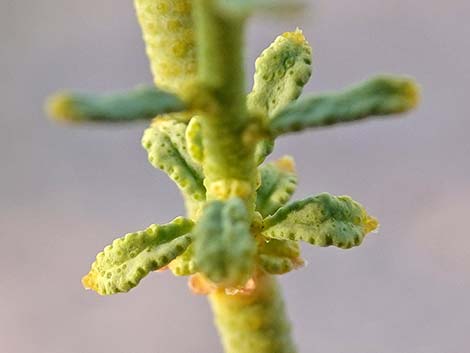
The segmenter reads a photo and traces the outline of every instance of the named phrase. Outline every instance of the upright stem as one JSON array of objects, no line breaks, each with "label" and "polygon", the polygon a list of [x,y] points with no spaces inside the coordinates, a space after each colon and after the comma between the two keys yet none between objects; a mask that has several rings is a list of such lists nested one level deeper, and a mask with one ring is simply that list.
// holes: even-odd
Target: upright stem
[{"label": "upright stem", "polygon": [[257,279],[257,286],[255,291],[249,295],[240,294],[236,295],[228,295],[222,290],[218,290],[209,297],[223,345],[226,353],[296,353],[296,348],[290,336],[290,325],[287,318],[281,293],[274,277],[266,274]]},{"label": "upright stem", "polygon": [[[228,18],[219,12],[213,0],[195,0],[194,5],[198,58],[198,78],[201,88],[200,96],[205,97],[206,104],[201,108],[203,117],[201,121],[204,145],[204,159],[203,164],[208,199],[227,199],[233,196],[242,198],[253,216],[256,193],[257,169],[254,157],[255,143],[246,138],[250,123],[247,111],[243,63],[243,52],[244,20],[239,18]],[[250,294],[229,295],[222,288],[209,296],[226,353],[295,353],[295,347],[290,336],[290,326],[286,317],[282,297],[274,277],[260,273],[255,279],[256,289]]]},{"label": "upright stem", "polygon": [[204,94],[208,99],[208,103],[203,112],[202,131],[204,138],[204,170],[206,177],[205,184],[208,194],[208,199],[226,199],[232,196],[238,196],[245,200],[248,207],[252,211],[255,198],[256,184],[256,167],[254,159],[254,144],[247,142],[244,137],[248,126],[249,119],[246,107],[246,99],[243,63],[243,50],[244,20],[237,18],[228,18],[219,13],[213,0],[195,0],[194,4],[197,45],[198,51],[198,79]]}]

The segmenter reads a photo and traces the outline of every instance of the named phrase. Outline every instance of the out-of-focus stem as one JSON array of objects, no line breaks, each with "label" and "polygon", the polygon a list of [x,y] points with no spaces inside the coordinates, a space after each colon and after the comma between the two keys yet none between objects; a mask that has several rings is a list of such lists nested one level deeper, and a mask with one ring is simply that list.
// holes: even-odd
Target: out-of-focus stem
[{"label": "out-of-focus stem", "polygon": [[261,275],[256,281],[256,290],[249,295],[244,294],[228,295],[221,289],[210,295],[210,300],[224,348],[226,353],[296,353],[296,348],[291,338],[290,325],[287,318],[281,293],[274,277],[267,275]]}]

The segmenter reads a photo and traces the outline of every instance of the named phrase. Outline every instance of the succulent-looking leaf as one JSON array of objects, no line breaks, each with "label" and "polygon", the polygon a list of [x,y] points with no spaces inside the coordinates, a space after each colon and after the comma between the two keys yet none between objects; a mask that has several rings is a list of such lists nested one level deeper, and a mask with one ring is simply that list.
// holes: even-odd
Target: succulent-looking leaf
[{"label": "succulent-looking leaf", "polygon": [[164,225],[153,225],[143,231],[132,233],[117,239],[102,252],[98,254],[90,272],[83,278],[82,282],[85,288],[94,290],[101,295],[108,295],[128,291],[133,288],[150,272],[161,268],[169,264],[174,258],[183,253],[191,243],[191,238],[188,234],[193,226],[193,221],[179,217]]},{"label": "succulent-looking leaf", "polygon": [[169,265],[170,269],[175,276],[186,276],[191,275],[197,272],[197,267],[194,258],[194,246],[192,243],[186,250],[185,252],[173,260]]},{"label": "succulent-looking leaf", "polygon": [[363,119],[369,117],[386,115],[405,112],[415,107],[419,99],[419,88],[413,79],[405,77],[381,75],[348,88],[338,93],[323,94],[302,99],[291,104],[273,118],[270,122],[270,129],[273,136],[277,136],[285,133],[297,131],[308,128],[320,127]]},{"label": "succulent-looking leaf", "polygon": [[269,139],[264,139],[259,142],[256,146],[255,153],[255,161],[257,166],[261,165],[265,160],[272,152],[274,148],[274,139],[271,139],[267,138]]},{"label": "succulent-looking leaf", "polygon": [[377,228],[378,224],[376,219],[368,215],[362,206],[347,196],[336,197],[326,193],[323,193],[317,196],[298,201],[281,208],[273,215],[265,219],[263,234],[266,238],[285,240],[301,240],[317,246],[335,246],[345,249],[360,245],[365,235]]},{"label": "succulent-looking leaf", "polygon": [[303,87],[308,81],[311,75],[312,51],[301,30],[298,29],[294,32],[287,32],[277,38],[271,46],[266,49],[256,61],[256,69],[254,79],[254,86],[252,91],[249,95],[247,104],[250,111],[254,113],[261,113],[266,116],[273,116],[299,97],[302,91]]},{"label": "succulent-looking leaf", "polygon": [[186,131],[186,139],[187,149],[189,154],[194,161],[200,164],[203,162],[203,152],[202,133],[201,128],[202,130],[201,124],[198,116],[192,118],[188,124]]},{"label": "succulent-looking leaf", "polygon": [[245,284],[252,274],[255,259],[256,243],[250,232],[250,227],[248,213],[242,200],[238,198],[232,198],[225,202],[215,201],[207,204],[200,219],[193,232],[195,238],[194,249],[196,263],[199,271],[216,284],[226,287],[237,287]]},{"label": "succulent-looking leaf", "polygon": [[302,266],[304,263],[300,256],[300,247],[297,241],[272,239],[260,245],[259,252],[259,259],[258,259],[260,267],[266,272],[272,274],[284,274]]},{"label": "succulent-looking leaf", "polygon": [[119,93],[104,95],[99,95],[63,92],[50,97],[47,103],[47,110],[49,115],[57,120],[72,122],[128,122],[142,120],[150,120],[158,115],[173,112],[178,112],[184,110],[185,106],[181,100],[172,94],[165,92],[154,87],[138,87],[132,91],[125,93]]},{"label": "succulent-looking leaf", "polygon": [[260,167],[261,185],[257,192],[256,209],[264,217],[272,214],[277,211],[280,207],[287,203],[296,189],[297,183],[297,178],[294,161],[291,157],[285,156],[284,157],[275,162],[266,164]]},{"label": "succulent-looking leaf", "polygon": [[136,11],[142,30],[147,54],[150,60],[154,80],[156,85],[185,98],[191,90],[196,79],[197,66],[196,60],[195,37],[192,10],[192,0],[134,0]]},{"label": "succulent-looking leaf", "polygon": [[[298,29],[293,32],[287,32],[277,38],[260,56],[256,61],[256,69],[254,77],[254,85],[252,91],[248,96],[247,102],[249,111],[255,115],[260,115],[264,117],[271,117],[284,108],[290,103],[296,100],[300,95],[304,86],[308,81],[311,75],[312,50],[301,31]],[[257,146],[255,156],[257,164],[259,166],[272,151],[274,146],[274,141],[270,139],[266,139],[259,142]]]},{"label": "succulent-looking leaf", "polygon": [[182,191],[187,201],[192,204],[187,206],[192,206],[205,200],[205,189],[203,183],[203,179],[201,166],[193,161],[188,153],[185,138],[186,124],[180,121],[168,119],[157,119],[145,132],[142,139],[142,145],[147,150],[150,163],[155,167],[165,171],[170,177],[179,187]]}]

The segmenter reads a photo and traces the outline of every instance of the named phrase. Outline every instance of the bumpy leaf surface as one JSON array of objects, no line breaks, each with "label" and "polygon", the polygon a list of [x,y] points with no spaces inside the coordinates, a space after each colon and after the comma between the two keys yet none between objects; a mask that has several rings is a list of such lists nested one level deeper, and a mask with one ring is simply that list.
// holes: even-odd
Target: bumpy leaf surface
[{"label": "bumpy leaf surface", "polygon": [[362,206],[347,196],[338,197],[325,193],[299,201],[298,201],[281,208],[273,215],[265,219],[263,234],[266,238],[271,238],[283,240],[301,240],[317,246],[334,246],[345,249],[360,245],[365,235],[377,228],[378,224],[376,219],[368,215]]},{"label": "bumpy leaf surface", "polygon": [[249,218],[244,203],[238,198],[233,198],[225,202],[217,201],[212,202],[207,205],[198,223],[193,232],[195,239],[194,247],[196,263],[199,271],[213,282],[226,287],[235,287],[244,285],[251,275],[254,267],[254,257],[256,250],[256,243],[250,232]]},{"label": "bumpy leaf surface", "polygon": [[307,97],[293,103],[277,114],[270,122],[270,128],[273,135],[277,136],[284,133],[297,131],[308,128],[312,128],[353,121],[375,116],[382,116],[405,112],[415,107],[419,98],[419,90],[414,80],[405,77],[393,76],[378,76],[369,80],[346,89],[340,92]]},{"label": "bumpy leaf surface", "polygon": [[300,257],[300,249],[298,241],[284,240],[271,239],[265,243],[260,245],[259,252],[259,264],[264,271],[271,274],[283,274],[291,271],[303,265],[303,261]]},{"label": "bumpy leaf surface", "polygon": [[181,97],[186,97],[196,79],[197,69],[194,25],[193,21],[192,0],[134,0],[137,16],[141,26],[146,47],[146,51],[150,61],[155,84]]},{"label": "bumpy leaf surface", "polygon": [[148,153],[148,159],[153,166],[166,172],[182,191],[185,197],[192,203],[197,203],[205,200],[205,189],[203,183],[203,176],[201,166],[192,159],[188,153],[185,139],[186,125],[184,122],[168,119],[158,119],[146,130],[142,139],[142,144]]},{"label": "bumpy leaf surface", "polygon": [[186,276],[191,275],[197,272],[196,264],[194,258],[194,244],[191,244],[186,250],[185,252],[176,258],[169,264],[169,268],[175,276]]},{"label": "bumpy leaf surface", "polygon": [[252,91],[248,97],[248,106],[250,111],[255,112],[260,112],[267,116],[272,116],[299,97],[302,91],[303,87],[308,81],[311,75],[312,51],[301,31],[299,30],[293,32],[287,32],[277,38],[271,46],[266,49],[256,61],[256,69],[254,79],[254,86]]},{"label": "bumpy leaf surface", "polygon": [[98,254],[96,260],[93,264],[90,272],[83,278],[82,282],[85,288],[94,290],[101,295],[108,295],[128,291],[133,288],[150,272],[161,268],[169,264],[174,258],[183,253],[191,243],[191,238],[188,234],[193,226],[193,222],[182,217],[178,217],[170,223],[163,225],[153,225],[143,231],[132,233],[117,239],[102,252]]},{"label": "bumpy leaf surface", "polygon": [[[312,51],[301,31],[298,30],[294,32],[287,32],[277,38],[260,56],[256,61],[256,69],[254,77],[254,85],[252,91],[248,96],[247,102],[249,111],[256,116],[271,117],[284,108],[290,103],[296,100],[300,95],[304,86],[308,81],[311,75]],[[272,152],[275,143],[269,139],[265,139],[258,144],[255,156],[258,165],[262,163],[267,156]]]},{"label": "bumpy leaf surface", "polygon": [[188,124],[186,131],[186,139],[187,149],[189,154],[194,161],[202,165],[203,159],[203,150],[202,135],[200,119],[198,116],[192,118]]},{"label": "bumpy leaf surface", "polygon": [[266,164],[260,167],[261,187],[257,190],[256,209],[264,217],[272,214],[287,202],[288,202],[294,192],[295,192],[297,184],[297,177],[293,160],[289,157],[286,156],[275,162]]}]

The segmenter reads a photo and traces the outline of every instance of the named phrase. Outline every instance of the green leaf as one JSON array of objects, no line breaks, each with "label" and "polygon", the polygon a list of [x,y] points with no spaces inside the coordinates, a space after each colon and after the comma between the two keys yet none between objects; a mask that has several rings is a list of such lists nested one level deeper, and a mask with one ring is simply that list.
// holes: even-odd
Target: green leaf
[{"label": "green leaf", "polygon": [[189,155],[185,139],[186,125],[184,122],[168,119],[157,119],[145,132],[142,139],[142,145],[147,150],[149,162],[156,168],[160,169],[167,173],[174,182],[178,185],[186,199],[190,208],[198,207],[201,202],[205,200],[205,188],[203,184],[203,174],[200,164],[195,162]]},{"label": "green leaf", "polygon": [[284,108],[299,97],[305,84],[307,83],[311,75],[312,51],[301,30],[298,29],[293,32],[287,32],[277,38],[261,55],[256,61],[256,69],[254,77],[254,85],[252,91],[248,97],[248,109],[253,113],[271,117]]},{"label": "green leaf", "polygon": [[186,276],[191,275],[197,272],[196,264],[194,258],[194,244],[191,244],[186,250],[186,251],[175,259],[169,264],[169,268],[175,276]]},{"label": "green leaf", "polygon": [[57,120],[72,122],[128,122],[142,120],[150,120],[158,115],[166,113],[184,111],[185,107],[184,103],[176,96],[153,87],[140,87],[126,93],[120,93],[105,95],[96,95],[80,93],[71,93],[67,92],[59,93],[53,96],[48,100],[47,107],[48,114]]},{"label": "green leaf", "polygon": [[164,225],[153,225],[143,231],[128,234],[121,238],[117,239],[102,252],[98,254],[90,272],[83,278],[82,282],[85,288],[94,290],[101,295],[108,295],[128,291],[133,288],[150,272],[161,268],[169,264],[174,258],[183,253],[191,243],[191,238],[188,234],[193,226],[193,221],[179,217]]},{"label": "green leaf", "polygon": [[194,247],[196,263],[199,271],[216,284],[227,287],[235,287],[244,285],[251,276],[254,268],[256,248],[256,242],[250,232],[250,224],[248,214],[244,204],[239,198],[233,198],[227,201],[213,201],[206,206],[200,219],[193,232],[195,240]]},{"label": "green leaf", "polygon": [[376,219],[368,215],[362,206],[347,196],[337,197],[324,193],[317,196],[298,201],[281,208],[273,215],[265,219],[263,234],[266,238],[285,240],[301,240],[317,246],[328,246],[333,245],[345,249],[360,245],[364,237],[370,232],[376,230],[378,223]]},{"label": "green leaf", "polygon": [[255,161],[257,166],[261,165],[265,160],[272,152],[274,148],[274,139],[263,139],[256,145],[255,154]]},{"label": "green leaf", "polygon": [[308,128],[313,128],[354,121],[375,116],[381,116],[405,112],[415,107],[419,99],[419,88],[413,79],[405,77],[393,76],[378,76],[364,82],[348,88],[338,93],[328,93],[305,98],[291,104],[273,118],[270,122],[270,129],[273,136],[277,136],[285,133],[298,131]]},{"label": "green leaf", "polygon": [[263,165],[260,169],[261,184],[257,192],[256,209],[264,217],[272,214],[277,211],[280,207],[287,203],[296,189],[297,183],[297,176],[295,172],[295,167],[293,159],[287,156],[285,156],[277,161]]},{"label": "green leaf", "polygon": [[204,156],[203,149],[202,132],[202,128],[199,117],[195,116],[189,121],[186,131],[186,139],[187,149],[189,154],[194,161],[200,164],[204,163],[203,162]]},{"label": "green leaf", "polygon": [[[307,83],[311,75],[312,50],[301,31],[298,29],[293,32],[287,32],[277,38],[260,56],[256,61],[256,69],[254,77],[254,85],[252,91],[248,96],[247,103],[249,111],[255,116],[259,116],[264,118],[273,116],[299,97],[305,84]],[[269,139],[265,139],[257,144],[255,157],[259,166],[272,151],[274,146],[273,140]]]},{"label": "green leaf", "polygon": [[193,88],[197,81],[197,74],[198,70],[195,26],[193,9],[195,1],[191,0],[134,0],[135,10],[142,31],[147,56],[150,61],[152,74],[156,85],[176,94],[186,100],[192,97]]},{"label": "green leaf", "polygon": [[284,240],[270,239],[270,240],[261,245],[259,251],[260,252],[258,261],[261,268],[266,272],[272,274],[277,274],[277,275],[286,273],[303,266],[304,262],[300,257],[300,247],[298,241]]}]

